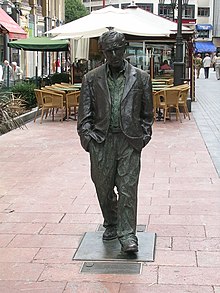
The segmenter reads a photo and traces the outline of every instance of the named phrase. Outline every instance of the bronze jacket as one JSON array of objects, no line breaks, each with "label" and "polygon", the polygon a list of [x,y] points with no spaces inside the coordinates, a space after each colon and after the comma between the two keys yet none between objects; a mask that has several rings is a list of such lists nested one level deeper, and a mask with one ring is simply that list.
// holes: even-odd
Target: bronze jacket
[{"label": "bronze jacket", "polygon": [[[133,66],[126,61],[125,78],[125,85],[123,94],[120,105],[120,128],[129,142],[137,151],[141,151],[144,146],[150,141],[152,133],[153,113],[152,90],[150,76],[145,72]],[[107,75],[106,64],[104,64],[99,67],[92,70],[83,77],[78,114],[78,123],[77,128],[83,148],[88,152],[88,145],[90,140],[93,139],[100,143],[104,141],[108,133],[111,115],[111,99],[107,83]]]}]

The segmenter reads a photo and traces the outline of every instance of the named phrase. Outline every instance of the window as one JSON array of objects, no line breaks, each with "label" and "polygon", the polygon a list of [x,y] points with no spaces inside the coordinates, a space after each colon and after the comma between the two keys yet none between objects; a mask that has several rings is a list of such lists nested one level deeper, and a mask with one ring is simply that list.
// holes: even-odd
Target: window
[{"label": "window", "polygon": [[[159,4],[158,7],[158,15],[159,15],[166,18],[173,19],[173,14],[175,9],[173,10],[172,6],[169,4]],[[193,5],[186,5],[188,6],[183,6],[182,13],[183,20],[184,19],[194,19],[195,17],[195,6]]]},{"label": "window", "polygon": [[194,19],[195,17],[195,6],[193,5],[187,5],[187,6],[183,8],[183,18],[188,19]]},{"label": "window", "polygon": [[171,6],[172,5],[166,4],[164,4],[160,5],[159,3],[158,8],[158,15],[166,18],[173,19],[173,12],[174,12]]},{"label": "window", "polygon": [[199,7],[198,10],[198,16],[204,16],[209,17],[210,15],[210,7]]},{"label": "window", "polygon": [[153,13],[153,4],[143,3],[136,3],[137,6],[142,9]]},{"label": "window", "polygon": [[198,35],[197,37],[200,38],[209,38],[209,30],[200,30],[202,31],[197,31]]}]

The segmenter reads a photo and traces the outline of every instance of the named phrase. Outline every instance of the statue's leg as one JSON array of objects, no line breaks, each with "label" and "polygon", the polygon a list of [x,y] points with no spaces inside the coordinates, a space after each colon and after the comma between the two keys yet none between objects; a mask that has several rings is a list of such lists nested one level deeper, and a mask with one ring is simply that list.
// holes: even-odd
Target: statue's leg
[{"label": "statue's leg", "polygon": [[100,206],[103,215],[104,221],[103,227],[107,228],[110,227],[114,227],[116,232],[117,224],[117,196],[114,191],[115,181],[115,172],[116,168],[115,153],[114,147],[112,143],[111,137],[108,137],[105,142],[100,144],[91,140],[89,148],[91,164],[91,176],[95,186]]},{"label": "statue's leg", "polygon": [[140,170],[140,152],[136,151],[127,141],[123,134],[119,134],[117,140],[117,147],[118,155],[117,153],[118,161],[116,175],[116,180],[115,180],[118,192],[119,199],[118,200],[118,236],[120,241],[122,242],[127,239],[133,239],[137,241],[136,235],[137,213],[137,193],[138,185]]}]

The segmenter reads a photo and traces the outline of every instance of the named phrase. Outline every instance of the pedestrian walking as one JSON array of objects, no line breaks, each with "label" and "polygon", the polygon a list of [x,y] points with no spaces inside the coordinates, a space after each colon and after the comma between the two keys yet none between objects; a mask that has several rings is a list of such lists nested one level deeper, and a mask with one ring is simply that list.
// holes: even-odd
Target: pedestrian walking
[{"label": "pedestrian walking", "polygon": [[215,68],[217,55],[215,52],[214,55],[212,58],[212,65],[215,72],[216,70]]},{"label": "pedestrian walking", "polygon": [[203,60],[203,65],[204,69],[205,79],[208,79],[209,77],[209,71],[211,64],[211,59],[208,53],[207,54],[206,52],[205,57]]},{"label": "pedestrian walking", "polygon": [[215,60],[215,64],[216,76],[217,80],[220,80],[220,53],[217,53],[217,56]]},{"label": "pedestrian walking", "polygon": [[196,75],[198,79],[200,77],[200,73],[201,69],[203,66],[203,62],[201,56],[201,54],[197,54],[196,59],[195,57],[195,61]]},{"label": "pedestrian walking", "polygon": [[9,61],[8,60],[4,60],[3,65],[3,75],[2,77],[3,81],[3,85],[4,87],[8,87],[9,85],[9,88],[12,84],[12,68],[9,64]]},{"label": "pedestrian walking", "polygon": [[22,76],[23,72],[19,66],[17,66],[17,62],[13,62],[11,63],[12,65],[12,77],[14,84],[17,82],[22,80]]}]

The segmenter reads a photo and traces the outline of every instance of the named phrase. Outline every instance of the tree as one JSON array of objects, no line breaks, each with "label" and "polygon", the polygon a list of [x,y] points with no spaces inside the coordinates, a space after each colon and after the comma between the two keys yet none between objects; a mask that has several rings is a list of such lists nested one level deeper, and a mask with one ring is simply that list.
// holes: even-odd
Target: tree
[{"label": "tree", "polygon": [[65,0],[65,23],[67,23],[82,17],[88,14],[88,12],[85,6],[84,6],[80,0]]}]

